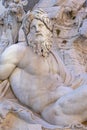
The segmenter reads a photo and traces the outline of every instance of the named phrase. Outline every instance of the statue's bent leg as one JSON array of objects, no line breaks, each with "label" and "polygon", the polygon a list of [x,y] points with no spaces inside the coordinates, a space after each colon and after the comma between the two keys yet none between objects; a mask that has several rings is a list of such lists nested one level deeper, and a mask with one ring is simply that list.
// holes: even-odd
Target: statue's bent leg
[{"label": "statue's bent leg", "polygon": [[60,125],[64,126],[77,124],[77,125],[82,122],[87,120],[87,85],[84,85],[80,87],[71,92],[70,93],[63,96],[58,100],[54,103],[45,108],[42,113],[43,118],[47,121],[53,124]]}]

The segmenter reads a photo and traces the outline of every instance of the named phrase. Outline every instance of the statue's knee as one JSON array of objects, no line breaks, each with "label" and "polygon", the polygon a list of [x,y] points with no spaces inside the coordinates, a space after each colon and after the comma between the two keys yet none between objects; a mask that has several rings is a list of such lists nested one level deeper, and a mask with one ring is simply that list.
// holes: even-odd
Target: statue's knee
[{"label": "statue's knee", "polygon": [[41,114],[42,114],[42,117],[45,118],[50,118],[50,116],[51,116],[53,112],[52,105],[51,105],[49,106],[48,106],[45,108],[44,109]]},{"label": "statue's knee", "polygon": [[60,115],[61,111],[60,106],[56,106],[54,102],[53,104],[52,104],[44,109],[42,113],[41,113],[43,118],[50,123],[57,125],[58,117],[60,117]]}]

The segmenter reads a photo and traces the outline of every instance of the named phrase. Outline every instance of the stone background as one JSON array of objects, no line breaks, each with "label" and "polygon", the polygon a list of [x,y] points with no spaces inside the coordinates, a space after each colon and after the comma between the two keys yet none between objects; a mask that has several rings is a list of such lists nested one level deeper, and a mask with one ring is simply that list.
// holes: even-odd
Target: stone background
[{"label": "stone background", "polygon": [[32,10],[32,9],[35,5],[36,4],[40,1],[38,0],[28,0],[28,2],[27,6],[24,7],[24,9],[25,11]]}]

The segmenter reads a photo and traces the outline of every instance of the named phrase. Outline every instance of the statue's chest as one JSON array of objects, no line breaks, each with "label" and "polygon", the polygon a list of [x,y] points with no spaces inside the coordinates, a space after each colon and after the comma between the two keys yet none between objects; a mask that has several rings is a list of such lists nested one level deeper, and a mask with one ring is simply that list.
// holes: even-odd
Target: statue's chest
[{"label": "statue's chest", "polygon": [[33,55],[25,55],[25,57],[21,60],[23,61],[19,64],[19,68],[21,68],[25,70],[27,72],[31,74],[42,75],[50,73],[54,73],[55,72],[57,67],[56,68],[56,63],[54,63],[54,61],[52,57],[48,57],[48,58],[41,57],[37,55],[31,54]]}]

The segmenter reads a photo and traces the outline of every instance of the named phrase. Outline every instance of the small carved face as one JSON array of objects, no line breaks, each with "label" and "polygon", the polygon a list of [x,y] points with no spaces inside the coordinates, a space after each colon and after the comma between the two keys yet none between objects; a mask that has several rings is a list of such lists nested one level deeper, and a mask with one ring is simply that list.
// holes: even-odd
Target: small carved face
[{"label": "small carved face", "polygon": [[10,6],[8,5],[14,1],[12,0],[2,0],[2,3],[6,9],[8,6]]},{"label": "small carved face", "polygon": [[50,31],[48,30],[46,26],[42,21],[35,19],[34,19],[31,24],[30,27],[30,33],[33,37],[33,38],[37,39],[41,41],[42,40],[40,39],[45,40],[49,34]]}]

